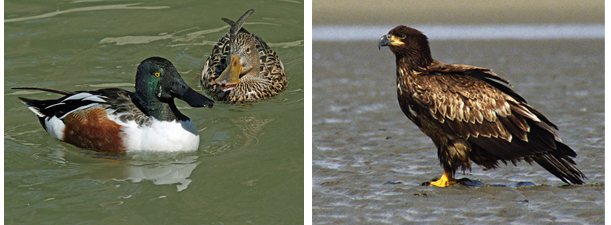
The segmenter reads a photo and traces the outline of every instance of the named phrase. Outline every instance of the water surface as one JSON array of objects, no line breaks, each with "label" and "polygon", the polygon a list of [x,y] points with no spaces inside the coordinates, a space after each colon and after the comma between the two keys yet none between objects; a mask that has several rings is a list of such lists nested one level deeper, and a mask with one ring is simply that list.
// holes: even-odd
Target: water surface
[{"label": "water surface", "polygon": [[[303,4],[299,1],[256,2],[244,1],[232,6],[222,2],[179,1],[159,1],[151,3],[92,1],[36,2],[6,1],[5,5],[4,156],[5,224],[75,224],[79,223],[156,224],[298,224],[303,222]],[[55,140],[43,130],[35,116],[18,100],[17,96],[41,99],[60,97],[56,94],[10,90],[15,86],[33,86],[75,91],[114,87],[132,90],[137,66],[144,58],[160,56],[171,60],[187,83],[199,91],[198,78],[214,44],[230,28],[219,18],[226,17],[235,20],[250,8],[257,10],[246,22],[245,28],[263,38],[278,54],[285,66],[290,84],[285,91],[272,99],[250,104],[224,104],[219,102],[212,108],[192,108],[180,100],[175,101],[180,110],[194,121],[201,137],[199,150],[187,153],[137,153],[116,157],[86,151]]]},{"label": "water surface", "polygon": [[[506,40],[510,39],[527,40],[566,39],[600,39],[604,38],[604,24],[506,24],[462,25],[434,24],[436,25],[418,24],[406,24],[409,26],[414,27],[426,34],[429,40],[494,40],[499,39]],[[312,30],[312,35],[313,41],[357,41],[374,40],[379,39],[381,35],[386,33],[397,25],[376,26],[354,26],[328,25],[326,26],[314,26]]]}]

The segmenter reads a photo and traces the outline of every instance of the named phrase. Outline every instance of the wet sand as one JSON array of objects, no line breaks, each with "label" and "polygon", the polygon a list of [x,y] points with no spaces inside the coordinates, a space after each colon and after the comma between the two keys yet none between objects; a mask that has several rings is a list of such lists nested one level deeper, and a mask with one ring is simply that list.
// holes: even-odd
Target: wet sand
[{"label": "wet sand", "polygon": [[[568,186],[538,165],[521,162],[517,166],[509,165],[487,171],[476,165],[465,174],[457,173],[458,178],[465,177],[483,182],[484,186],[478,187],[453,186],[449,188],[420,186],[421,183],[440,176],[442,172],[433,142],[403,115],[396,100],[394,55],[387,49],[377,50],[377,42],[313,42],[313,160],[313,224],[488,224],[501,223],[544,224],[603,224],[604,217],[604,103],[604,40],[569,40],[521,41],[503,40],[481,41],[431,41],[433,57],[443,62],[467,64],[491,68],[500,76],[510,81],[518,93],[559,127],[559,136],[578,153],[576,163],[589,179],[586,185]],[[520,182],[528,182],[534,186],[516,187]]]},{"label": "wet sand", "polygon": [[424,1],[410,0],[404,1],[400,0],[382,1],[317,0],[313,2],[313,26],[337,24],[348,25],[425,24],[484,24],[507,23],[511,24],[552,23],[604,23],[604,1],[600,0],[580,1],[570,1],[566,0],[554,1],[535,0],[531,1],[497,1],[493,0],[473,1],[448,1],[438,0]]}]

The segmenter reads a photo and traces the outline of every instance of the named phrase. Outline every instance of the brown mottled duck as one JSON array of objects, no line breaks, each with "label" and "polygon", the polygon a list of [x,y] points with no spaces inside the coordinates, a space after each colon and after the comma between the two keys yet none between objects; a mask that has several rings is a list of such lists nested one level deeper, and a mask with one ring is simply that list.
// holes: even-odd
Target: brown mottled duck
[{"label": "brown mottled duck", "polygon": [[217,44],[213,48],[212,53],[206,62],[200,80],[203,90],[215,100],[224,101],[252,101],[271,97],[279,93],[285,89],[288,84],[283,65],[276,53],[259,37],[245,30],[243,27],[245,20],[255,11],[252,9],[247,12],[235,22],[225,18],[221,19],[231,26],[230,30],[223,36],[219,39]]}]

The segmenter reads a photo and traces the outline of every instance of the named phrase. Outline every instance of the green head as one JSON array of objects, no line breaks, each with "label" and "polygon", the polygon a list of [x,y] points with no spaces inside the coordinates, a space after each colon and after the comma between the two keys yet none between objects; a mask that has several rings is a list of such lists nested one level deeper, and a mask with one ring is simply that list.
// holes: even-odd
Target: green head
[{"label": "green head", "polygon": [[193,107],[212,107],[214,102],[206,97],[198,93],[187,85],[171,62],[166,59],[159,57],[152,57],[142,61],[138,67],[136,78],[136,92],[143,102],[160,102],[173,104],[173,99],[178,98],[183,100]]}]

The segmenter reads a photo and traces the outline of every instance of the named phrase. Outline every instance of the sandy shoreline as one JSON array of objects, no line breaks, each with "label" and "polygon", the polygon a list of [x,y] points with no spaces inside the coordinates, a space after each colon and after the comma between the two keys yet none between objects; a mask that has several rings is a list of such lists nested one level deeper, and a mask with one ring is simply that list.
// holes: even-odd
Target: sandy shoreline
[{"label": "sandy shoreline", "polygon": [[557,1],[546,1],[542,0],[528,1],[497,1],[493,0],[473,1],[444,1],[440,0],[420,1],[413,0],[373,1],[325,0],[314,0],[313,5],[313,25],[350,24],[369,25],[394,24],[400,23],[405,24],[437,24],[441,23],[448,24],[497,23],[525,24],[536,23],[604,23],[604,1],[600,0],[572,1],[565,0]]}]

